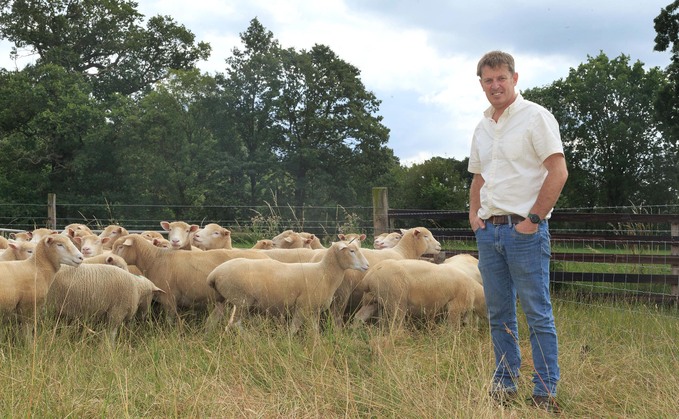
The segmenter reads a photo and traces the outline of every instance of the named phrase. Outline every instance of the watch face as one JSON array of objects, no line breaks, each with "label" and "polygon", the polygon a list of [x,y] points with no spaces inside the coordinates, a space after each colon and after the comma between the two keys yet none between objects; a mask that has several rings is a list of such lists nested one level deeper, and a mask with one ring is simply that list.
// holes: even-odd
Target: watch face
[{"label": "watch face", "polygon": [[529,218],[531,222],[536,224],[540,222],[540,219],[538,215],[536,214],[529,214],[528,217]]}]

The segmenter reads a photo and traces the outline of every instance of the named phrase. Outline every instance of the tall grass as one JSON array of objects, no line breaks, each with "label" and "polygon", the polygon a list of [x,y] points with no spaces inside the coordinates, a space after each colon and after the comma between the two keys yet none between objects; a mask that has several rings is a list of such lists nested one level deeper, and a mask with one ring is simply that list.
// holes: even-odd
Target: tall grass
[{"label": "tall grass", "polygon": [[[71,417],[385,417],[532,417],[542,415],[524,401],[530,394],[531,361],[525,323],[519,325],[523,359],[520,400],[508,407],[495,407],[486,397],[494,364],[487,326],[455,332],[442,323],[428,328],[408,328],[399,332],[373,325],[337,330],[330,326],[319,335],[304,333],[291,337],[285,327],[266,318],[252,317],[238,330],[204,332],[204,316],[186,317],[180,326],[153,320],[138,320],[123,329],[112,346],[95,325],[62,325],[49,318],[41,319],[34,344],[19,342],[9,324],[3,327],[0,348],[0,410],[4,416]],[[679,317],[674,309],[661,313],[648,306],[593,306],[555,300],[555,312],[559,333],[562,376],[558,398],[566,417],[676,417],[679,410],[679,348]]]}]

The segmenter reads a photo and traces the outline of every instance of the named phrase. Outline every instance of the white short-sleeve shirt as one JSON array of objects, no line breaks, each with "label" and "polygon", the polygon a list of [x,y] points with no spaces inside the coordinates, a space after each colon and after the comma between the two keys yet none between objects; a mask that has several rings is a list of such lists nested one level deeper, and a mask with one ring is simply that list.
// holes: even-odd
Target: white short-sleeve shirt
[{"label": "white short-sleeve shirt", "polygon": [[[469,172],[482,175],[484,182],[479,194],[481,206],[478,212],[479,218],[486,219],[494,215],[516,214],[526,217],[532,207],[547,174],[543,163],[546,158],[556,153],[564,153],[557,120],[546,108],[525,99],[518,93],[517,98],[503,113],[496,123],[492,118],[494,110],[491,106],[484,112],[484,116],[474,131],[468,167]],[[546,218],[552,215],[550,211]]]}]

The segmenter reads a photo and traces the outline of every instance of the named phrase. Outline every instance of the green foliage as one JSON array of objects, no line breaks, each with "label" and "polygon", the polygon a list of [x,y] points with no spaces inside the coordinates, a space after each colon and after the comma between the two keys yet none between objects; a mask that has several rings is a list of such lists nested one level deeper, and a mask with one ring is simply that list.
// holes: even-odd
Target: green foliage
[{"label": "green foliage", "polygon": [[292,202],[300,206],[308,200],[338,202],[346,200],[353,168],[373,166],[372,172],[388,167],[393,161],[385,145],[388,139],[388,129],[381,124],[381,117],[375,116],[380,103],[371,92],[366,90],[359,77],[359,70],[342,60],[326,46],[316,45],[309,51],[285,50],[281,52],[282,74],[283,85],[281,94],[276,101],[277,126],[283,132],[274,149],[285,169],[294,182],[294,196]]},{"label": "green foliage", "polygon": [[672,160],[670,141],[658,131],[654,115],[653,106],[658,92],[666,83],[664,75],[657,67],[646,71],[641,62],[629,64],[629,57],[624,55],[612,60],[602,53],[595,57],[588,57],[588,62],[570,70],[568,77],[557,81],[551,85],[526,91],[524,96],[549,108],[559,121],[570,175],[559,206],[595,207],[624,206],[633,203],[638,205],[661,204],[676,201],[677,182],[676,177],[671,170]]},{"label": "green foliage", "polygon": [[[654,25],[657,35],[655,39],[655,51],[661,51],[672,50],[671,62],[666,70],[666,81],[659,88],[659,92],[654,105],[660,130],[668,141],[666,152],[670,159],[667,169],[668,175],[672,177],[675,183],[679,183],[679,41],[679,1],[675,0],[665,8],[661,12],[654,20]],[[674,189],[675,196],[678,190]]]},{"label": "green foliage", "polygon": [[451,158],[434,157],[420,164],[415,164],[411,167],[403,169],[399,183],[400,187],[396,190],[390,191],[390,201],[394,202],[395,208],[442,209],[463,211],[467,209],[470,180],[470,175],[467,170],[467,159],[461,162]]},{"label": "green foliage", "polygon": [[90,78],[98,96],[107,96],[115,93],[130,94],[144,89],[166,77],[171,69],[192,69],[196,62],[208,58],[210,51],[209,44],[202,42],[194,45],[195,36],[183,26],[175,23],[172,18],[165,16],[155,16],[148,19],[145,29],[140,24],[145,17],[136,10],[137,2],[124,0],[87,1],[52,0],[5,0],[0,5],[0,36],[16,44],[16,48],[25,48],[38,55],[38,64],[54,64]]}]

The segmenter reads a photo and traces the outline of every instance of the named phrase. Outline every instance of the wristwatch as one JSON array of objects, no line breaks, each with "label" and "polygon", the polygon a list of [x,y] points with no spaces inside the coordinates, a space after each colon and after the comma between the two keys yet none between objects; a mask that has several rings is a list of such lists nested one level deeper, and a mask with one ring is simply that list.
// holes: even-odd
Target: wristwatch
[{"label": "wristwatch", "polygon": [[533,213],[529,213],[527,218],[533,223],[536,224],[540,223],[541,219],[540,219],[539,215]]}]

